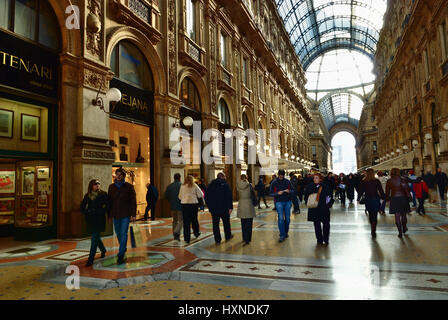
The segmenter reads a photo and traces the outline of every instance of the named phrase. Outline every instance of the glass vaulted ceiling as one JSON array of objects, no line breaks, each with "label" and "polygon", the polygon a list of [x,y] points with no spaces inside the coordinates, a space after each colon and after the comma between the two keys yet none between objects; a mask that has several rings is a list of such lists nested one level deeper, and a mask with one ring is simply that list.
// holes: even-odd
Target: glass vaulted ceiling
[{"label": "glass vaulted ceiling", "polygon": [[373,68],[373,60],[387,5],[387,0],[341,0],[337,1],[323,0],[276,0],[278,11],[284,22],[285,28],[306,72],[308,81],[307,88],[308,96],[317,103],[327,125],[329,129],[337,123],[345,121],[357,125],[363,106],[361,97],[366,97],[373,88],[374,76],[372,72]]}]

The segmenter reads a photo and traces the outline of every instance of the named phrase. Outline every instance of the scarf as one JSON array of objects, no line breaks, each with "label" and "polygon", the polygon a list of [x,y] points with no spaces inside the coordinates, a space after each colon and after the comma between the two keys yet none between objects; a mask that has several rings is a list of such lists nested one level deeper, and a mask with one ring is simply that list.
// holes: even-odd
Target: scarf
[{"label": "scarf", "polygon": [[99,191],[91,191],[88,195],[91,200],[94,201],[99,195]]},{"label": "scarf", "polygon": [[125,180],[124,179],[121,181],[115,180],[114,185],[115,183],[115,187],[116,185],[119,190],[125,183]]}]

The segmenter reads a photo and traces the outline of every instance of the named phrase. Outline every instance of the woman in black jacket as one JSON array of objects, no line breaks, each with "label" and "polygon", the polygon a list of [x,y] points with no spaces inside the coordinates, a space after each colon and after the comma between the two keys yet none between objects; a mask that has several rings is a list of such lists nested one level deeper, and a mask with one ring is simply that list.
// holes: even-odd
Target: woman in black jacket
[{"label": "woman in black jacket", "polygon": [[369,214],[369,218],[371,226],[371,232],[372,238],[376,238],[376,230],[378,213],[381,207],[380,199],[385,200],[385,194],[380,181],[375,178],[375,174],[373,169],[368,169],[366,176],[362,181],[360,185],[358,196],[358,202],[364,194],[366,212],[367,210]]},{"label": "woman in black jacket", "polygon": [[316,173],[313,177],[313,183],[307,186],[304,196],[305,196],[305,203],[308,204],[308,199],[311,194],[320,192],[319,197],[318,207],[313,209],[308,209],[308,221],[312,221],[314,224],[315,232],[318,244],[329,244],[330,224],[330,210],[334,202],[332,189],[321,181],[323,181],[322,175]]},{"label": "woman in black jacket", "polygon": [[110,211],[110,203],[109,198],[106,192],[100,190],[100,184],[98,180],[91,180],[88,187],[88,191],[83,200],[80,209],[85,216],[87,227],[87,232],[92,234],[90,254],[86,266],[92,266],[98,246],[101,252],[101,258],[104,258],[106,253],[106,249],[100,237],[100,233],[105,231],[106,219],[106,213]]}]

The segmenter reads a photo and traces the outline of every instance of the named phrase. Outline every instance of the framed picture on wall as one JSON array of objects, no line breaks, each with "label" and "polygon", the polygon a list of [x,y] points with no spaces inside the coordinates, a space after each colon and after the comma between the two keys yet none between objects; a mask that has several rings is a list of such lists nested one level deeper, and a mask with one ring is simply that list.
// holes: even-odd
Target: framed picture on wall
[{"label": "framed picture on wall", "polygon": [[31,218],[35,215],[35,203],[34,199],[21,199],[20,210],[22,217]]},{"label": "framed picture on wall", "polygon": [[40,179],[46,179],[50,178],[50,168],[46,167],[37,167],[37,178]]},{"label": "framed picture on wall", "polygon": [[0,110],[0,137],[7,138],[13,138],[13,134],[14,112],[9,110],[1,109]]},{"label": "framed picture on wall", "polygon": [[32,167],[28,168],[22,168],[22,195],[25,196],[29,195],[30,196],[34,196],[35,186],[35,169]]},{"label": "framed picture on wall", "polygon": [[15,193],[15,171],[0,171],[0,194],[6,194]]},{"label": "framed picture on wall", "polygon": [[15,198],[11,197],[13,198],[0,198],[0,216],[3,215],[12,215],[14,214],[15,202]]},{"label": "framed picture on wall", "polygon": [[39,141],[40,123],[40,117],[25,114],[21,114],[21,133],[22,131],[21,138],[22,140],[33,141]]}]

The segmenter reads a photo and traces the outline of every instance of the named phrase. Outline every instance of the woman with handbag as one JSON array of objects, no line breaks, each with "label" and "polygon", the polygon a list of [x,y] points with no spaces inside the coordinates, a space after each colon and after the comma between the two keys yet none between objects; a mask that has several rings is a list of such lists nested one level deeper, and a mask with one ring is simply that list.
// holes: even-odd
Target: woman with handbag
[{"label": "woman with handbag", "polygon": [[361,204],[365,204],[366,209],[369,215],[369,219],[371,226],[371,234],[372,238],[376,239],[376,230],[378,215],[379,210],[380,212],[381,206],[380,199],[385,199],[385,195],[380,181],[375,178],[375,174],[373,169],[368,169],[365,177],[362,181],[359,188],[358,200]]},{"label": "woman with handbag", "polygon": [[257,204],[257,198],[253,199],[253,190],[251,185],[247,179],[247,176],[243,174],[240,179],[237,183],[237,190],[239,194],[239,199],[237,213],[237,217],[241,219],[242,233],[243,240],[247,246],[251,242],[252,234],[253,218],[256,216],[255,207]]},{"label": "woman with handbag", "polygon": [[198,238],[200,235],[200,231],[198,219],[198,208],[204,203],[202,191],[196,183],[194,183],[194,178],[190,175],[185,178],[185,182],[181,187],[179,191],[179,198],[181,202],[183,218],[184,240],[187,244],[190,242],[190,229],[192,226],[195,237]]},{"label": "woman with handbag", "polygon": [[425,215],[424,201],[428,198],[429,189],[428,187],[421,177],[418,177],[416,181],[413,185],[415,194],[419,204],[417,209],[417,213],[420,215]]},{"label": "woman with handbag", "polygon": [[308,221],[312,221],[314,224],[315,232],[318,244],[329,244],[330,224],[330,210],[334,202],[333,193],[330,187],[323,183],[323,177],[319,174],[314,174],[313,179],[313,183],[306,188],[304,196],[305,202],[308,208]]},{"label": "woman with handbag", "polygon": [[87,232],[92,234],[90,252],[86,266],[92,266],[98,246],[100,248],[101,254],[101,258],[104,258],[106,253],[106,249],[100,237],[100,233],[105,231],[106,221],[106,213],[110,211],[110,201],[107,193],[101,190],[100,189],[100,182],[95,179],[90,181],[88,188],[88,191],[84,197],[80,207],[80,210],[85,216],[87,227]]},{"label": "woman with handbag", "polygon": [[401,177],[399,168],[393,168],[391,171],[391,178],[387,181],[386,188],[386,200],[391,202],[390,203],[389,213],[395,215],[395,220],[398,231],[399,232],[398,237],[400,238],[408,231],[407,224],[407,214],[411,211],[409,203],[411,197],[409,187],[406,181]]}]

